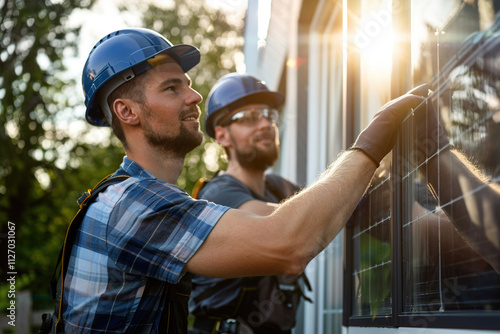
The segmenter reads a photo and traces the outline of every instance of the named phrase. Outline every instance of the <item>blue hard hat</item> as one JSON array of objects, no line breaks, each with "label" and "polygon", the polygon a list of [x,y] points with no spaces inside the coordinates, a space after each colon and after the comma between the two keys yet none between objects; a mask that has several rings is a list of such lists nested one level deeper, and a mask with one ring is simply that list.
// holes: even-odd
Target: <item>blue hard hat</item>
[{"label": "blue hard hat", "polygon": [[283,104],[285,99],[284,95],[278,92],[273,92],[268,89],[264,82],[248,74],[230,73],[220,78],[218,82],[213,87],[209,93],[205,107],[205,129],[207,134],[214,139],[215,131],[218,121],[233,110],[246,104],[257,103],[262,103],[267,104],[274,108],[278,108]]},{"label": "blue hard hat", "polygon": [[[122,84],[154,66],[148,60],[158,55],[163,54],[167,55],[179,64],[185,73],[200,62],[200,51],[193,46],[184,44],[174,45],[159,33],[148,29],[140,28],[133,28],[116,31],[105,36],[94,46],[89,55],[83,69],[82,80],[86,108],[86,119],[90,124],[98,126],[109,126],[105,120],[111,116],[106,100],[110,93]],[[100,97],[100,103],[96,100],[97,95],[104,95],[104,98]]]}]

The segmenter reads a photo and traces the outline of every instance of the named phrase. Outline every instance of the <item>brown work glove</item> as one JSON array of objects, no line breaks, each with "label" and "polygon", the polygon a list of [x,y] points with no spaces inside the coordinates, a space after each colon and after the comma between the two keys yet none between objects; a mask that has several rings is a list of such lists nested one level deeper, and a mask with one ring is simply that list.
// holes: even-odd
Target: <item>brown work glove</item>
[{"label": "brown work glove", "polygon": [[416,140],[415,144],[416,152],[416,162],[420,165],[428,159],[432,158],[436,152],[446,147],[449,147],[449,140],[447,132],[440,122],[439,116],[436,111],[432,100],[433,96],[429,96],[419,107],[414,110],[413,114],[413,118],[416,134]]},{"label": "brown work glove", "polygon": [[375,162],[378,167],[380,162],[392,149],[394,145],[401,126],[402,121],[410,114],[411,109],[415,108],[424,101],[429,89],[428,85],[424,84],[413,89],[404,95],[385,104],[375,115],[370,123],[359,135],[351,149],[357,149],[362,151]]}]

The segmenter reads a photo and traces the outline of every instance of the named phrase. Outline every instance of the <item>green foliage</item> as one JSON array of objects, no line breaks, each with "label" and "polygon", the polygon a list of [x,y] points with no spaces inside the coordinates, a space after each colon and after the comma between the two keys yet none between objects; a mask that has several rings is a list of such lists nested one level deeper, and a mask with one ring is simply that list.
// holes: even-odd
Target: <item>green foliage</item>
[{"label": "green foliage", "polygon": [[[89,181],[76,183],[84,178],[81,172],[84,168],[73,161],[71,165],[67,163],[77,156],[97,150],[74,140],[58,123],[58,115],[75,107],[70,91],[75,85],[75,81],[62,79],[60,75],[65,69],[63,59],[77,53],[78,28],[68,28],[68,18],[74,8],[86,8],[92,5],[93,0],[71,0],[54,3],[47,1],[18,1],[2,2],[0,19],[0,95],[1,99],[0,112],[0,219],[2,225],[1,254],[6,254],[5,234],[8,220],[16,225],[16,267],[19,277],[28,277],[30,289],[47,291],[47,284],[66,226],[77,208],[73,201],[75,192]],[[2,256],[2,283],[6,272],[6,256]]]},{"label": "green foliage", "polygon": [[363,314],[371,314],[374,320],[379,313],[379,309],[383,309],[382,316],[390,305],[391,287],[391,250],[389,242],[383,242],[376,238],[368,234],[364,234],[360,236],[359,249],[359,256],[360,272],[357,278],[359,281],[356,291],[356,295],[360,301]]},{"label": "green foliage", "polygon": [[[95,0],[36,1],[28,0],[0,0],[0,168],[0,199],[1,253],[5,255],[7,222],[13,222],[16,227],[16,268],[19,280],[18,290],[28,287],[35,294],[48,294],[48,284],[67,226],[78,209],[75,201],[84,190],[91,187],[108,174],[116,170],[124,155],[122,146],[109,131],[83,125],[76,136],[72,128],[76,124],[81,126],[83,97],[75,98],[76,82],[63,76],[65,70],[64,59],[76,55],[80,28],[69,28],[68,18],[74,9],[90,9]],[[236,27],[227,23],[223,13],[212,9],[197,1],[176,1],[176,6],[169,9],[135,2],[127,7],[127,11],[143,14],[144,26],[158,31],[175,43],[190,43],[201,49],[203,61],[190,72],[194,88],[206,97],[210,88],[220,76],[236,69],[234,59],[242,49],[241,26]],[[205,143],[187,156],[185,168],[177,183],[190,193],[198,177],[208,176],[224,165],[219,147],[208,139]],[[2,256],[0,292],[7,272],[7,256]]]},{"label": "green foliage", "polygon": [[[188,73],[192,79],[194,88],[206,99],[211,88],[219,78],[228,73],[236,71],[236,58],[242,54],[243,39],[242,34],[242,19],[238,25],[229,23],[228,18],[224,12],[209,7],[205,1],[189,0],[175,0],[173,6],[166,7],[153,4],[146,5],[142,4],[128,5],[121,9],[131,11],[137,10],[143,13],[144,26],[153,29],[166,37],[174,44],[190,44],[196,46],[201,51],[201,62]],[[222,149],[207,135],[205,142],[187,156],[184,169],[179,178],[178,185],[191,194],[196,181],[201,177],[208,177],[218,170],[225,168],[225,161],[222,157]],[[204,112],[204,102],[199,105]],[[204,128],[203,113],[201,127]]]}]

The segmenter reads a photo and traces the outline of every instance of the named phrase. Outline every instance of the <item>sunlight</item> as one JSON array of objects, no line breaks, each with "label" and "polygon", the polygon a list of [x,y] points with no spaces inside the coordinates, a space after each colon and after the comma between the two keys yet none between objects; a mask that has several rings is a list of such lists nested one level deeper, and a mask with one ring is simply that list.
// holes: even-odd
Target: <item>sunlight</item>
[{"label": "sunlight", "polygon": [[271,0],[259,0],[258,7],[258,47],[264,47],[268,32],[270,19],[271,15]]},{"label": "sunlight", "polygon": [[393,37],[392,18],[388,10],[381,10],[376,13],[366,17],[365,21],[361,23],[361,28],[354,40],[355,44],[361,55],[361,61],[365,63],[367,68],[374,79],[388,74],[391,70],[393,46],[394,41]]},{"label": "sunlight", "polygon": [[367,125],[377,108],[377,106],[381,106],[390,99],[390,94],[394,36],[393,37],[392,14],[392,1],[383,0],[376,2],[371,2],[365,7],[358,25],[359,29],[354,36],[353,41],[355,51],[359,53],[360,59],[361,83],[361,109],[367,111],[361,114],[361,124]]},{"label": "sunlight", "polygon": [[203,161],[207,169],[208,170],[213,173],[220,169],[219,162],[219,156],[222,154],[221,149],[219,145],[215,143],[207,143],[205,146],[205,151],[203,154]]}]

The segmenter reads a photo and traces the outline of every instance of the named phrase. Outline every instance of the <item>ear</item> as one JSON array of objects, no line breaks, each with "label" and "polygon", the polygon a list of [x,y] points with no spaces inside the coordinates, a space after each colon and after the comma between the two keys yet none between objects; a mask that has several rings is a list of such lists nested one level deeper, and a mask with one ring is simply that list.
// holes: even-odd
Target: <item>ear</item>
[{"label": "ear", "polygon": [[219,125],[215,127],[215,138],[218,143],[222,146],[225,147],[229,147],[231,144],[230,136],[228,127],[223,127]]},{"label": "ear", "polygon": [[129,99],[119,98],[113,102],[113,108],[116,115],[122,123],[130,125],[135,125],[139,124],[140,120],[136,112],[135,111],[138,106],[135,102]]}]

